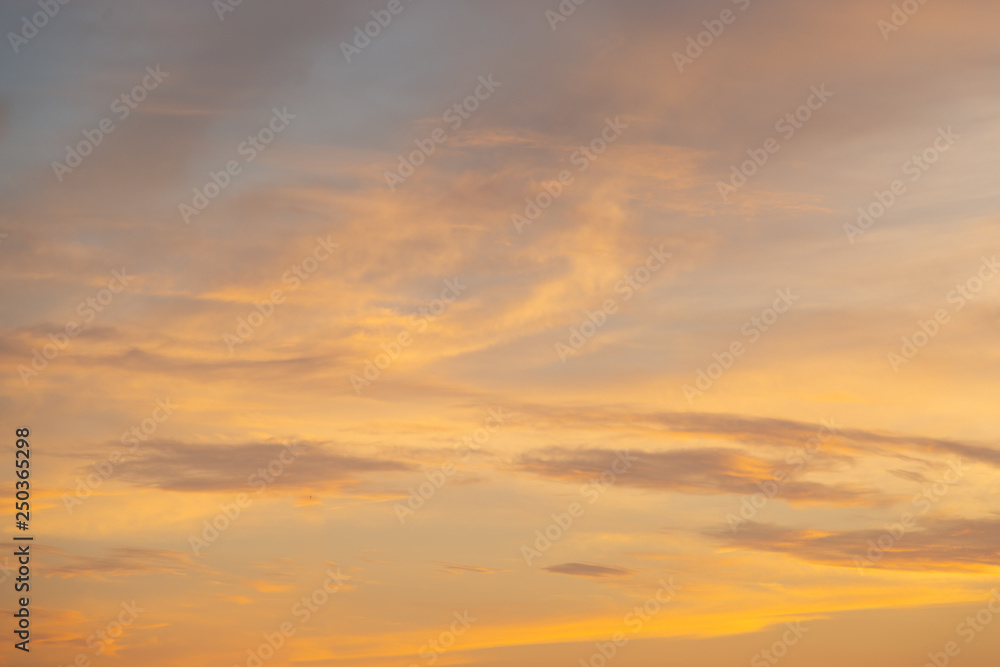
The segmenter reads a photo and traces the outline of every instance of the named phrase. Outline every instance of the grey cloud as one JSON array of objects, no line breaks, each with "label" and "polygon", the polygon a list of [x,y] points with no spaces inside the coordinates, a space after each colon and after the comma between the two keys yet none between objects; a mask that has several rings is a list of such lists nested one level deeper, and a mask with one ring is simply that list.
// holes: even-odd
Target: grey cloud
[{"label": "grey cloud", "polygon": [[125,576],[154,573],[166,573],[184,575],[194,572],[207,572],[207,568],[195,562],[190,554],[174,550],[140,547],[119,546],[110,548],[101,556],[89,556],[77,554],[69,554],[53,549],[48,549],[58,564],[46,568],[47,575],[65,577],[87,577],[99,579],[115,576]]},{"label": "grey cloud", "polygon": [[634,572],[626,568],[604,566],[586,563],[577,563],[567,563],[543,568],[544,570],[552,573],[593,578],[602,578],[628,576]]},{"label": "grey cloud", "polygon": [[[797,529],[751,522],[735,534],[730,531],[720,531],[711,535],[732,547],[787,554],[800,560],[840,567],[858,567],[856,558],[863,562],[872,557],[868,566],[874,569],[923,570],[948,570],[985,569],[995,566],[1000,552],[1000,517],[984,518],[952,518],[918,517],[914,527],[891,540],[891,545],[880,557],[878,551],[868,552],[881,539],[886,543],[887,529],[883,527],[861,530],[830,531]],[[893,519],[890,524],[897,524],[899,519]]]},{"label": "grey cloud", "polygon": [[[657,452],[629,450],[630,455],[638,460],[628,470],[616,476],[615,484],[661,491],[701,494],[751,494],[760,492],[759,482],[772,479],[774,470],[791,471],[792,466],[751,456],[735,449],[703,448]],[[550,448],[522,455],[514,467],[522,471],[567,481],[584,482],[596,479],[611,466],[617,455],[615,450]],[[792,480],[782,483],[780,497],[791,501],[858,505],[877,505],[887,501],[886,496],[877,490],[842,484],[832,485]]]},{"label": "grey cloud", "polygon": [[[214,491],[255,492],[261,487],[250,485],[249,478],[257,473],[254,484],[263,481],[258,471],[278,462],[283,455],[286,460],[291,457],[282,443],[252,443],[236,445],[198,445],[168,441],[143,442],[137,456],[120,464],[116,475],[133,484],[173,491],[195,492]],[[366,473],[382,473],[416,470],[414,465],[403,462],[336,454],[317,444],[297,445],[295,457],[291,463],[281,464],[281,474],[273,476],[266,486],[299,492],[307,488],[336,488],[353,482]]]}]

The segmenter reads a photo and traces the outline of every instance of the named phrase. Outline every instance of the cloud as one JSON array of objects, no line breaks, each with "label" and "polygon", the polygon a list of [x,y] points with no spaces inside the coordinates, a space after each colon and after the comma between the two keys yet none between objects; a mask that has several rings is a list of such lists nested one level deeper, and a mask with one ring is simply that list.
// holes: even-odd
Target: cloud
[{"label": "cloud", "polygon": [[458,574],[465,572],[469,572],[479,574],[492,574],[496,572],[493,570],[476,566],[446,563],[442,563],[443,569],[449,573]]},{"label": "cloud", "polygon": [[589,406],[572,409],[556,406],[530,404],[517,407],[517,411],[532,419],[542,420],[548,424],[569,427],[614,427],[648,435],[663,434],[670,442],[686,440],[690,437],[721,438],[740,444],[780,448],[800,447],[816,437],[822,428],[833,426],[835,431],[823,448],[852,456],[889,456],[912,462],[914,454],[951,455],[1000,467],[1000,451],[993,444],[977,443],[951,439],[854,428],[842,425],[721,413],[675,412],[640,412],[623,409]]},{"label": "cloud", "polygon": [[[753,456],[736,449],[706,448],[660,451],[629,450],[629,456],[637,459],[629,469],[615,476],[614,484],[654,490],[699,494],[752,494],[760,492],[759,482],[772,479],[775,470],[791,470],[790,466],[778,460],[770,460]],[[618,451],[601,449],[571,449],[554,447],[522,455],[515,465],[516,469],[547,477],[576,482],[598,480],[617,458]],[[848,484],[828,484],[793,480],[782,483],[781,496],[790,501],[852,505],[867,505],[878,504],[887,500],[879,490]]]},{"label": "cloud", "polygon": [[[151,441],[143,444],[138,457],[121,463],[117,476],[135,485],[173,491],[193,492],[246,491],[259,488],[263,482],[270,487],[301,493],[305,488],[340,488],[358,480],[363,474],[409,471],[418,469],[413,464],[383,459],[334,454],[321,444],[306,444],[291,446],[275,443],[255,443],[207,446],[168,441]],[[267,483],[269,466],[272,481]],[[293,459],[291,451],[299,451]]]},{"label": "cloud", "polygon": [[90,556],[66,553],[54,549],[50,550],[61,564],[48,568],[47,575],[65,578],[86,577],[103,580],[109,577],[117,577],[156,573],[167,574],[186,575],[195,572],[208,572],[207,568],[193,560],[190,554],[174,550],[127,546],[109,548],[104,556]]},{"label": "cloud", "polygon": [[625,568],[613,567],[584,563],[566,563],[543,568],[544,570],[553,573],[592,578],[602,578],[628,576],[634,573],[633,571]]},{"label": "cloud", "polygon": [[[930,570],[945,571],[986,570],[995,566],[1000,553],[1000,516],[989,518],[951,518],[917,517],[915,527],[892,539],[892,544],[880,557],[877,551],[869,552],[888,533],[886,528],[835,530],[796,529],[751,522],[734,535],[731,531],[720,531],[711,535],[733,547],[786,554],[800,560],[837,567],[857,567],[857,560],[870,562],[867,566],[873,569],[924,571]],[[887,523],[896,524],[898,519]]]}]

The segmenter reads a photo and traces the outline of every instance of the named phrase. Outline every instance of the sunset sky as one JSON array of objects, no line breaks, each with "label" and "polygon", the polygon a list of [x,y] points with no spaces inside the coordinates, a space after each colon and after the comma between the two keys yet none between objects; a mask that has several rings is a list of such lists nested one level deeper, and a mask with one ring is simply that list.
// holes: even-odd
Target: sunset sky
[{"label": "sunset sky", "polygon": [[8,456],[0,474],[7,544],[14,535],[14,428],[31,428],[31,654],[13,649],[13,548],[0,561],[1,665],[327,667],[666,667],[772,666],[995,667],[1000,644],[1000,414],[997,409],[1000,362],[1000,170],[1000,5],[986,0],[795,2],[791,0],[369,0],[14,1],[0,5],[0,276],[2,291],[0,415]]}]

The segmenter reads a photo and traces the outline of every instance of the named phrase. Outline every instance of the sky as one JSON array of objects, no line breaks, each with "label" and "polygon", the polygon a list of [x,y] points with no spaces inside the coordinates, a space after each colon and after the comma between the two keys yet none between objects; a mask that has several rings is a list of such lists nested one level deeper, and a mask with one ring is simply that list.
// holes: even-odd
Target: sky
[{"label": "sky", "polygon": [[[984,0],[873,2],[579,0],[111,1],[14,0],[0,6],[0,297],[0,415],[7,451],[0,490],[14,504],[16,428],[30,429],[30,653],[13,647],[15,556],[0,565],[3,665],[298,667],[802,666],[993,667],[1000,644],[999,420],[996,413],[1000,279],[996,156],[1000,147],[1000,6]],[[9,504],[2,540],[19,535]]]}]

